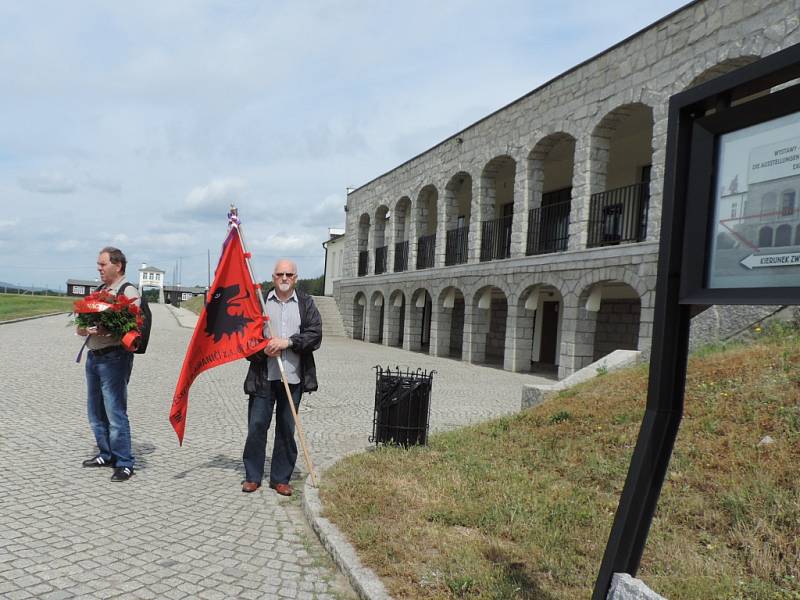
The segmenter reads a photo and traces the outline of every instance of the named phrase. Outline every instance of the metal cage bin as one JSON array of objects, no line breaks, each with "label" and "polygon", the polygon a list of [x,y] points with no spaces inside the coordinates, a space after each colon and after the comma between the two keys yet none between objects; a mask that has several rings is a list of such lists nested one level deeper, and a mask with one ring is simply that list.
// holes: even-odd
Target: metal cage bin
[{"label": "metal cage bin", "polygon": [[394,371],[376,366],[376,384],[373,432],[369,440],[377,445],[390,443],[404,446],[415,445],[425,445],[427,440],[430,412],[430,397],[432,385],[433,370],[429,372],[421,369],[403,371],[397,366]]}]

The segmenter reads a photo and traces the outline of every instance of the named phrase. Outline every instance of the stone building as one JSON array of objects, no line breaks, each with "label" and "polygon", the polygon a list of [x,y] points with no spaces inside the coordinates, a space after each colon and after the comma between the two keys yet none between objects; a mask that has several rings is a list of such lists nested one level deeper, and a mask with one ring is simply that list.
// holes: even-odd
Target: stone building
[{"label": "stone building", "polygon": [[735,69],[800,41],[798,0],[701,0],[691,3],[353,191],[347,195],[344,270],[333,291],[349,335],[369,341],[519,371],[554,369],[563,378],[616,348],[648,351],[651,342],[669,96]]}]

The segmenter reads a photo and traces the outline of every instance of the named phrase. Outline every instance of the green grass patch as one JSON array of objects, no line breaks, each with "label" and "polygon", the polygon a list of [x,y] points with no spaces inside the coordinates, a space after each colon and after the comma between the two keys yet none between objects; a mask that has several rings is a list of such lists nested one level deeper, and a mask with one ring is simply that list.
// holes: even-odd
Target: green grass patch
[{"label": "green grass patch", "polygon": [[[518,415],[431,437],[428,447],[382,448],[342,460],[326,474],[320,491],[327,515],[350,539],[363,562],[379,574],[392,596],[398,599],[569,599],[590,597],[636,440],[646,399],[648,369],[639,367],[604,375]],[[710,349],[689,359],[685,414],[638,575],[655,590],[671,600],[705,598],[775,599],[800,597],[800,377],[800,335],[795,327],[761,332],[754,342]],[[767,434],[775,442],[758,445]]]},{"label": "green grass patch", "polygon": [[60,312],[65,313],[71,312],[75,298],[71,298],[63,296],[47,296],[11,294],[0,294],[0,321],[16,319]]},{"label": "green grass patch", "polygon": [[204,306],[204,296],[195,296],[187,300],[181,302],[180,306],[194,313],[199,315],[201,313]]}]

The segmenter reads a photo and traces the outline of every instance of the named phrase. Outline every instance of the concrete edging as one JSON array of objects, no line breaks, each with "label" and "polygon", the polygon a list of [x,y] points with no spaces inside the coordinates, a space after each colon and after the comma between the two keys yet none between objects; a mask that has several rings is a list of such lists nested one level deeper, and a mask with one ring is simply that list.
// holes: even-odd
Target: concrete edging
[{"label": "concrete edging", "polygon": [[[335,525],[322,516],[322,507],[317,488],[312,485],[311,476],[307,475],[305,482],[302,497],[303,510],[307,520],[323,545],[340,570],[347,578],[359,597],[363,600],[392,600],[378,576],[370,569],[362,564],[357,555],[355,549]],[[322,466],[316,474],[318,478],[328,468],[349,454],[328,462]]]},{"label": "concrete edging", "polygon": [[55,316],[62,315],[66,315],[71,314],[70,312],[60,311],[58,312],[50,313],[19,318],[15,319],[7,320],[0,320],[0,325],[3,325],[21,322],[36,319]]}]

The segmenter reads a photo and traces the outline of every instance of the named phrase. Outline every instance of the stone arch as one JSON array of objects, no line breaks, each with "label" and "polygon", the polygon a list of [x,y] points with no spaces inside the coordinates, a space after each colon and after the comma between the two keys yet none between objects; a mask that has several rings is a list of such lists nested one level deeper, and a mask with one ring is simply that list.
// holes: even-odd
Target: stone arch
[{"label": "stone arch", "polygon": [[352,312],[353,324],[353,339],[364,340],[365,338],[365,334],[367,303],[366,294],[360,290],[353,298]]},{"label": "stone arch", "polygon": [[598,360],[616,349],[638,350],[641,325],[642,301],[641,294],[632,286],[618,280],[607,280],[597,282],[581,290],[579,294],[579,302],[581,325],[579,329],[582,335],[579,342],[589,346],[583,349],[588,360],[586,364]]},{"label": "stone arch", "polygon": [[481,223],[480,240],[480,260],[484,261],[511,257],[511,234],[513,227],[514,201],[514,189],[516,178],[516,161],[508,155],[500,155],[488,161],[481,173],[479,193],[479,218]]},{"label": "stone arch", "polygon": [[385,309],[384,295],[380,290],[376,290],[370,295],[369,302],[366,313],[367,323],[365,334],[365,340],[374,343],[383,344],[383,336]]},{"label": "stone arch", "polygon": [[416,261],[416,269],[433,268],[436,252],[436,233],[438,221],[438,191],[434,185],[428,184],[421,189],[417,197],[415,215],[417,236]]},{"label": "stone arch", "polygon": [[617,107],[604,116],[594,128],[591,137],[590,180],[590,201],[587,246],[592,247],[642,241],[646,238],[650,188],[650,171],[653,158],[653,134],[654,112],[651,106],[641,103],[632,103]]},{"label": "stone arch", "polygon": [[760,59],[761,57],[754,55],[744,55],[737,57],[732,57],[712,65],[703,67],[702,70],[695,68],[695,74],[691,75],[691,68],[686,74],[692,78],[685,86],[684,84],[683,89],[688,89],[696,86],[733,71],[747,65]]},{"label": "stone arch", "polygon": [[508,295],[500,288],[492,285],[484,285],[473,294],[471,303],[472,309],[472,328],[470,358],[473,363],[505,367],[507,318],[509,309]]},{"label": "stone arch", "polygon": [[758,247],[762,248],[773,247],[773,228],[768,226],[764,226],[759,229],[758,236]]},{"label": "stone arch", "polygon": [[649,301],[650,296],[648,287],[645,281],[640,277],[627,269],[619,267],[606,267],[606,268],[594,270],[584,274],[578,281],[574,289],[578,291],[578,296],[583,291],[592,286],[599,283],[610,282],[621,282],[634,289],[637,295],[644,300],[644,306],[651,309],[652,307]]},{"label": "stone arch", "polygon": [[466,263],[468,258],[468,248],[469,230],[472,214],[472,177],[464,171],[460,171],[453,176],[445,186],[444,203],[444,214],[446,235],[445,244],[445,266]]},{"label": "stone arch", "polygon": [[527,187],[526,200],[528,212],[526,255],[540,254],[566,250],[568,241],[576,140],[569,133],[557,132],[540,139],[529,154],[527,161]]},{"label": "stone arch", "polygon": [[511,347],[513,354],[513,365],[512,370],[526,372],[531,371],[556,376],[560,359],[560,347],[561,327],[564,303],[560,287],[550,283],[538,282],[531,284],[527,284],[518,296],[513,326],[509,328],[512,334]]},{"label": "stone arch", "polygon": [[374,268],[374,274],[381,274],[387,271],[388,244],[389,238],[389,218],[390,212],[388,206],[382,204],[375,209],[374,218],[373,234]]},{"label": "stone arch", "polygon": [[775,232],[775,236],[774,245],[776,247],[788,246],[792,245],[792,227],[788,224],[783,224],[778,226]]},{"label": "stone arch", "polygon": [[448,286],[438,294],[435,308],[436,314],[436,347],[431,349],[436,356],[444,356],[461,360],[463,354],[463,348],[465,313],[465,299],[462,290],[455,286]]},{"label": "stone arch", "polygon": [[389,301],[384,313],[387,323],[387,338],[386,343],[390,346],[403,347],[404,335],[404,327],[406,315],[406,295],[402,289],[396,289],[388,295]]},{"label": "stone arch", "polygon": [[369,213],[364,213],[359,217],[358,226],[357,244],[358,258],[358,276],[363,276],[368,274],[369,270],[369,244],[371,229],[370,225],[371,223]]},{"label": "stone arch", "polygon": [[395,244],[394,252],[393,269],[394,272],[402,272],[408,270],[409,247],[412,233],[412,207],[410,198],[407,196],[402,196],[395,204],[392,214],[391,225],[393,229]]},{"label": "stone arch", "polygon": [[432,296],[428,289],[423,287],[419,287],[410,294],[410,301],[407,312],[408,314],[406,331],[407,335],[407,342],[406,349],[414,351],[428,352],[430,345],[431,327],[432,307]]}]

